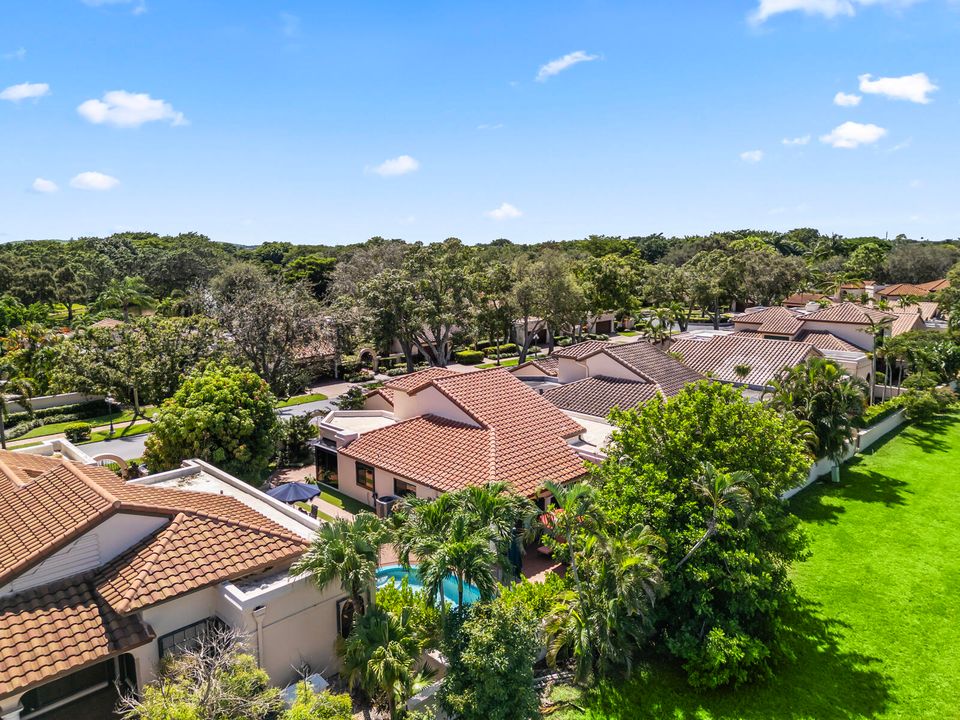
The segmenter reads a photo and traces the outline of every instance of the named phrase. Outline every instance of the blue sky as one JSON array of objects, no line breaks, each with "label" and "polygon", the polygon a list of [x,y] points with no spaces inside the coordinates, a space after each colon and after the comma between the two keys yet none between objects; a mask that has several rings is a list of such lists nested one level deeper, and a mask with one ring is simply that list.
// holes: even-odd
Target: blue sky
[{"label": "blue sky", "polygon": [[697,233],[745,227],[783,229],[806,225],[845,235],[899,233],[931,239],[960,236],[956,159],[960,156],[960,4],[954,0],[730,0],[670,2],[318,2],[143,0],[7,0],[0,16],[0,241],[146,230],[168,233],[195,230],[218,240],[249,244],[273,240],[310,243],[348,243],[379,235],[431,242],[453,235],[473,243],[505,236],[521,243],[591,234]]}]

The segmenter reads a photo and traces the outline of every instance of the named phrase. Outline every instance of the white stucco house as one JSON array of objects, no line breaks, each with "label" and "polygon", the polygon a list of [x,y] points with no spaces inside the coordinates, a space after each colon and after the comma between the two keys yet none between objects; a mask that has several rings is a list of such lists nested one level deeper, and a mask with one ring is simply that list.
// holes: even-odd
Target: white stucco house
[{"label": "white stucco house", "polygon": [[287,685],[304,672],[336,671],[335,641],[343,596],[336,583],[320,593],[309,576],[291,577],[289,567],[307,548],[319,523],[201,461],[188,461],[179,469],[125,482],[66,441],[53,441],[25,451],[0,451],[0,719],[14,720],[109,717],[120,693],[137,690],[154,678],[159,660],[216,623],[242,630],[257,661],[276,685]]}]

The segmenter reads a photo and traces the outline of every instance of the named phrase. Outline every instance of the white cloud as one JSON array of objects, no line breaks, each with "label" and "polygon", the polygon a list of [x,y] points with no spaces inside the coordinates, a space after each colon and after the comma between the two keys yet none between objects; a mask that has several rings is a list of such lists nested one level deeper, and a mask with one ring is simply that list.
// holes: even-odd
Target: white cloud
[{"label": "white cloud", "polygon": [[751,150],[740,153],[740,159],[749,163],[759,163],[763,158],[764,154],[762,150]]},{"label": "white cloud", "polygon": [[887,130],[874,124],[865,124],[849,121],[836,127],[830,133],[820,137],[821,142],[831,145],[836,148],[843,148],[852,149],[864,144],[871,144],[879,140],[887,134]]},{"label": "white cloud", "polygon": [[493,130],[502,129],[505,125],[502,123],[497,123],[493,124],[481,124],[477,126],[477,130]]},{"label": "white cloud", "polygon": [[168,103],[162,100],[151,98],[147,93],[131,93],[121,90],[105,92],[102,100],[93,99],[85,101],[77,108],[77,112],[91,123],[112,125],[118,127],[138,127],[145,123],[157,121],[168,121],[175,126],[188,124],[183,114],[177,111]]},{"label": "white cloud", "polygon": [[909,187],[912,188],[918,188],[922,187],[923,184],[921,180],[917,179],[914,179],[909,182]]},{"label": "white cloud", "polygon": [[45,83],[34,83],[26,82],[19,84],[10,86],[4,89],[0,94],[0,99],[7,100],[13,102],[19,102],[25,99],[36,99],[48,95],[50,91],[49,85]]},{"label": "white cloud", "polygon": [[599,55],[589,55],[584,51],[578,50],[551,61],[540,67],[535,79],[541,82],[579,63],[593,61],[599,59]]},{"label": "white cloud", "polygon": [[843,107],[855,107],[859,105],[862,99],[860,95],[846,93],[841,91],[842,92],[837,92],[833,99],[833,104]]},{"label": "white cloud", "polygon": [[25,48],[19,47],[17,50],[3,54],[3,58],[6,60],[14,60],[21,61],[25,59],[27,52]]},{"label": "white cloud", "polygon": [[39,177],[37,177],[32,184],[32,189],[38,193],[53,193],[58,191],[58,187],[55,182]]},{"label": "white cloud", "polygon": [[781,141],[783,145],[788,146],[800,146],[807,145],[812,137],[808,134],[806,135],[793,138],[785,138]]},{"label": "white cloud", "polygon": [[918,73],[899,77],[883,77],[873,80],[871,74],[859,75],[859,90],[864,93],[882,95],[891,99],[904,100],[925,105],[930,102],[929,94],[937,90],[938,86],[932,83],[925,73]]},{"label": "white cloud", "polygon": [[395,158],[389,159],[372,169],[373,172],[383,177],[404,175],[418,170],[420,166],[418,161],[409,155],[402,155]]},{"label": "white cloud", "polygon": [[504,202],[497,208],[485,213],[488,217],[498,220],[514,219],[522,216],[522,212],[510,203]]},{"label": "white cloud", "polygon": [[791,12],[801,12],[808,15],[818,15],[829,19],[840,16],[854,16],[858,7],[881,5],[897,8],[909,6],[921,0],[759,0],[758,6],[749,17],[750,22],[754,24],[761,24],[771,17],[779,14]]},{"label": "white cloud", "polygon": [[110,190],[120,184],[117,178],[99,172],[91,171],[80,173],[72,178],[70,182],[71,187],[84,190],[103,191]]},{"label": "white cloud", "polygon": [[291,38],[296,37],[300,35],[300,26],[301,22],[299,17],[293,14],[285,12],[279,13],[282,26],[281,30],[284,35]]}]

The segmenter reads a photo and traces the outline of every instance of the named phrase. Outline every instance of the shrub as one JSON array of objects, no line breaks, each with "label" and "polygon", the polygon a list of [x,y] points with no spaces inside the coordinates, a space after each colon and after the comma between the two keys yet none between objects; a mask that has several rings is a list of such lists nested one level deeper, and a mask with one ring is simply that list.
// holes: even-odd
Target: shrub
[{"label": "shrub", "polygon": [[541,350],[540,346],[536,345],[531,345],[528,349],[528,354],[536,354],[541,352]]},{"label": "shrub", "polygon": [[904,408],[909,419],[922,423],[934,417],[939,412],[940,407],[936,397],[932,390],[926,390],[908,389],[902,394]]},{"label": "shrub", "polygon": [[888,417],[902,407],[903,402],[901,397],[894,397],[866,408],[863,414],[854,424],[858,427],[865,428],[876,424]]},{"label": "shrub", "polygon": [[522,608],[528,610],[537,620],[542,619],[548,615],[554,606],[557,596],[568,588],[568,583],[566,579],[555,573],[548,573],[543,582],[530,582],[524,578],[503,590],[498,601],[508,608],[518,611]]},{"label": "shrub", "polygon": [[385,374],[389,377],[398,377],[407,374],[407,371],[405,366],[388,369]]},{"label": "shrub", "polygon": [[556,345],[560,347],[565,347],[572,346],[573,342],[572,338],[566,337],[561,339],[557,339],[555,342]]},{"label": "shrub", "polygon": [[279,464],[283,466],[300,465],[306,460],[309,454],[307,445],[307,441],[317,436],[317,428],[311,424],[311,417],[307,415],[295,415],[281,420],[277,455]]},{"label": "shrub", "polygon": [[69,425],[64,428],[64,435],[70,442],[74,443],[86,441],[90,439],[92,430],[92,426],[88,423],[84,422],[76,422]]},{"label": "shrub", "polygon": [[483,351],[475,350],[465,350],[455,354],[455,360],[461,364],[470,365],[476,364],[482,362],[485,356]]},{"label": "shrub", "polygon": [[359,383],[371,381],[375,378],[375,373],[371,370],[367,368],[361,368],[348,374],[344,374],[343,378],[346,382],[355,383]]},{"label": "shrub", "polygon": [[405,610],[411,618],[409,624],[422,649],[435,648],[439,640],[442,626],[440,612],[428,598],[425,590],[415,591],[410,586],[408,580],[405,576],[399,586],[394,578],[376,591],[375,605],[399,619]]},{"label": "shrub", "polygon": [[489,341],[478,341],[475,345],[475,349],[479,351],[485,350],[493,345],[493,343]]},{"label": "shrub", "polygon": [[341,410],[358,410],[363,409],[365,402],[365,390],[359,387],[352,387],[345,393],[332,402]]},{"label": "shrub", "polygon": [[297,688],[296,699],[290,708],[281,716],[282,720],[352,720],[352,700],[348,694],[334,694],[325,690],[317,693],[305,682],[299,682]]}]

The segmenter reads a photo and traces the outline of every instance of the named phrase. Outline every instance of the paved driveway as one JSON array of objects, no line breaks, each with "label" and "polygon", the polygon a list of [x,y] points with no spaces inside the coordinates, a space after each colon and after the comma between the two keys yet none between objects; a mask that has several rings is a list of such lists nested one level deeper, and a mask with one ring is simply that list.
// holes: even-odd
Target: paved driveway
[{"label": "paved driveway", "polygon": [[130,460],[144,456],[145,444],[148,434],[142,434],[80,445],[79,448],[88,455],[95,456],[106,453],[116,455],[126,460]]},{"label": "paved driveway", "polygon": [[288,407],[277,411],[278,417],[285,418],[295,416],[299,416],[317,412],[326,414],[325,413],[335,409],[331,399],[316,401]]}]

